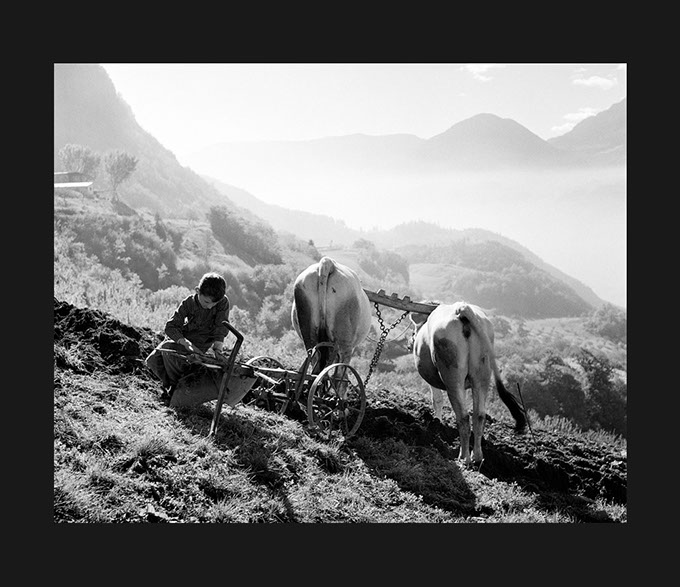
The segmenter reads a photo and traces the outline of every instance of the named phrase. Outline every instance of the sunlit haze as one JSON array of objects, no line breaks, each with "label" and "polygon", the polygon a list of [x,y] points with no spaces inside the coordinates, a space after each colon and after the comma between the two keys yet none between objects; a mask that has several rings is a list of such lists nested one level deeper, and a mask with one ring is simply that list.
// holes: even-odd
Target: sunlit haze
[{"label": "sunlit haze", "polygon": [[[306,64],[242,63],[222,64],[102,63],[120,96],[131,108],[139,125],[175,154],[181,164],[247,191],[260,200],[289,208],[324,214],[342,220],[354,229],[387,228],[413,220],[425,220],[449,228],[485,228],[517,241],[547,262],[592,288],[601,298],[626,307],[626,239],[625,172],[614,177],[595,171],[527,179],[522,174],[506,174],[470,179],[460,175],[455,186],[384,177],[371,183],[366,178],[321,178],[310,169],[309,177],[269,177],[266,169],[232,171],[198,164],[197,153],[219,143],[249,141],[299,141],[356,134],[375,135],[410,134],[426,140],[477,114],[488,113],[513,120],[544,140],[563,135],[584,119],[604,111],[627,96],[626,65],[617,63],[503,64],[430,63],[412,64],[387,63]],[[606,185],[600,193],[596,186]]]},{"label": "sunlit haze", "polygon": [[369,64],[359,63],[337,64],[226,64],[102,63],[118,92],[131,107],[139,124],[175,154],[181,162],[184,156],[200,148],[222,141],[300,140],[359,133],[374,135],[404,133],[429,138],[478,113],[490,113],[515,120],[543,139],[563,134],[584,118],[606,109],[626,96],[626,66],[622,64],[548,64],[439,64]]}]

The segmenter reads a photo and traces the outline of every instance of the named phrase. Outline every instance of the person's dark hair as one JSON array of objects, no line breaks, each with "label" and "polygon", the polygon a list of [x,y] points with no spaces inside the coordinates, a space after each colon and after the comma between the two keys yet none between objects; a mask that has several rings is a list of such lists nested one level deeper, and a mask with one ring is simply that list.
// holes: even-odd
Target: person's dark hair
[{"label": "person's dark hair", "polygon": [[203,275],[198,285],[199,293],[205,296],[209,296],[214,301],[219,301],[226,293],[226,281],[222,276],[214,272],[210,272]]}]

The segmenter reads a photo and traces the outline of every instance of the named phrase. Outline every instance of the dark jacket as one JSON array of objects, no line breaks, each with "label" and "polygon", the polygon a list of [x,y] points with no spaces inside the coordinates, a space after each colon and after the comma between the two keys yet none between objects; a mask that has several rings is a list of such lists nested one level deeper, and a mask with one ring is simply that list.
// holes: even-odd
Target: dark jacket
[{"label": "dark jacket", "polygon": [[230,304],[228,299],[225,295],[212,309],[203,309],[198,300],[198,293],[184,299],[176,310],[172,317],[165,325],[165,332],[168,337],[176,342],[183,337],[189,340],[202,351],[206,351],[215,340],[222,341],[228,333],[228,328],[221,323],[228,319]]}]

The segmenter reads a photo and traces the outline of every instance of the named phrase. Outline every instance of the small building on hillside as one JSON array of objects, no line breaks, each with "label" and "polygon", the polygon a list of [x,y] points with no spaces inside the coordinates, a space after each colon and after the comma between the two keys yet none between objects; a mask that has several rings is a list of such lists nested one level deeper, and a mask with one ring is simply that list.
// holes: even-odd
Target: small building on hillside
[{"label": "small building on hillside", "polygon": [[54,172],[54,186],[55,192],[59,192],[63,190],[71,190],[76,191],[84,195],[95,196],[95,191],[92,186],[94,181],[86,175],[80,172]]}]

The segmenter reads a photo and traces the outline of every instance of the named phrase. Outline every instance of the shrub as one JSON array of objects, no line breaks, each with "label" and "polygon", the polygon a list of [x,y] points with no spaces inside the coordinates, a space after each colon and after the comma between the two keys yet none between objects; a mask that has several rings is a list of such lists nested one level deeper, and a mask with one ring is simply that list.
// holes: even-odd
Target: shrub
[{"label": "shrub", "polygon": [[590,314],[584,325],[588,331],[607,338],[615,342],[627,342],[627,316],[626,312],[609,303],[605,303]]},{"label": "shrub", "polygon": [[177,267],[177,259],[170,240],[161,240],[153,224],[139,217],[125,217],[100,214],[83,214],[69,217],[61,217],[55,224],[55,235],[61,232],[68,232],[73,241],[82,243],[86,254],[96,257],[101,264],[111,269],[117,269],[126,277],[136,273],[145,288],[153,290],[180,283]]},{"label": "shrub", "polygon": [[262,222],[252,221],[240,215],[235,211],[224,206],[212,206],[209,212],[208,217],[212,231],[215,237],[223,246],[226,251],[231,251],[252,265],[259,264],[279,264],[283,263],[276,234],[270,226]]}]

